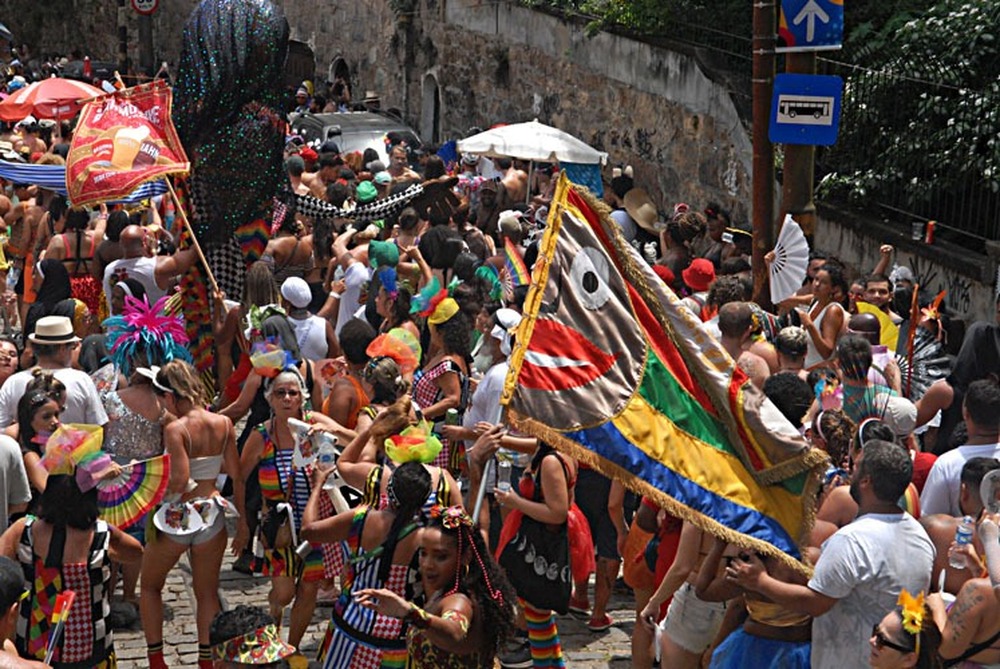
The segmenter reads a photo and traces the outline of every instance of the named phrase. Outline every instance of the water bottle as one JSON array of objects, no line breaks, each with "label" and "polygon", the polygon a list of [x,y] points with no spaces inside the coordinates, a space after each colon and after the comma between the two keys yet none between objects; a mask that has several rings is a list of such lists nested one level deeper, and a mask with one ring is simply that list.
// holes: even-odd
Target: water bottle
[{"label": "water bottle", "polygon": [[[319,439],[319,445],[317,451],[317,467],[321,470],[326,470],[335,466],[336,456],[337,454],[336,449],[337,437],[328,433],[322,432],[314,435]],[[323,488],[328,490],[336,486],[332,476],[329,476],[324,483]]]},{"label": "water bottle", "polygon": [[[955,543],[960,547],[972,543],[975,524],[972,517],[965,515],[957,528],[955,536]],[[954,569],[967,569],[967,556],[954,550],[949,550],[949,566]]]},{"label": "water bottle", "polygon": [[512,489],[511,482],[512,460],[506,457],[500,456],[497,460],[497,464],[496,489],[501,491],[508,492]]}]

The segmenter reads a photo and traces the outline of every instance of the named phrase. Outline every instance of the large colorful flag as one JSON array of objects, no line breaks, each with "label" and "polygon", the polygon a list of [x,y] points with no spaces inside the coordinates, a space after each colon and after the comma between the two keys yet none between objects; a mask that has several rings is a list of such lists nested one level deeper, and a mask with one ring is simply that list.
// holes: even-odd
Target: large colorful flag
[{"label": "large colorful flag", "polygon": [[658,502],[664,508],[723,539],[804,569],[801,547],[809,537],[821,473],[828,462],[824,453],[810,448],[796,430],[734,364],[730,357],[621,237],[603,204],[561,177],[551,207],[502,398],[513,424]]},{"label": "large colorful flag", "polygon": [[171,120],[171,89],[159,80],[152,83],[118,92],[89,102],[84,108],[72,141],[66,167],[66,187],[73,206],[80,207],[100,202],[125,198],[142,183],[173,174],[186,174],[191,167]]}]

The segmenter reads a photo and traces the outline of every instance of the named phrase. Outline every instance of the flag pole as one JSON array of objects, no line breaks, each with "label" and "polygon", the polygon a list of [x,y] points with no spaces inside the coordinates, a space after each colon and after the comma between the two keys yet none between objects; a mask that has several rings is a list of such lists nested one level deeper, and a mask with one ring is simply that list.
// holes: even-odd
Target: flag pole
[{"label": "flag pole", "polygon": [[176,211],[180,217],[183,225],[188,229],[193,246],[198,256],[206,271],[213,293],[219,292],[219,287],[198,241],[193,228],[190,223],[187,217],[184,209],[180,202],[173,185],[169,178],[165,179],[174,203]]}]

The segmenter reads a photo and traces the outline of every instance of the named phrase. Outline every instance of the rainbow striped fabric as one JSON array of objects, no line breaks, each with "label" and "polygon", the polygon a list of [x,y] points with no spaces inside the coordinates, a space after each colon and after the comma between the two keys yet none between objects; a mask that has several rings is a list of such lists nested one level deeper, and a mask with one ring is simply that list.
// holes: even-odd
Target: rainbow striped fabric
[{"label": "rainbow striped fabric", "polygon": [[518,333],[502,400],[514,424],[656,501],[671,513],[692,522],[716,536],[805,570],[800,549],[813,522],[818,486],[828,458],[821,452],[810,448],[798,432],[753,385],[716,341],[702,331],[699,322],[617,233],[606,207],[586,191],[579,191],[563,176],[558,184]]},{"label": "rainbow striped fabric", "polygon": [[513,287],[529,285],[532,277],[520,253],[510,239],[505,237],[504,239],[505,251],[505,266]]}]

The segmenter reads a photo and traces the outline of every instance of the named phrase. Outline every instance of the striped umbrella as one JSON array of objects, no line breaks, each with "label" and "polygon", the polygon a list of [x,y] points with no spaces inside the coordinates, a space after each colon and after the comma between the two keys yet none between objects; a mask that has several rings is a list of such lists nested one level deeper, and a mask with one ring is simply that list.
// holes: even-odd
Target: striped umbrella
[{"label": "striped umbrella", "polygon": [[0,103],[0,120],[9,121],[19,121],[30,115],[40,118],[51,119],[69,119],[75,116],[82,108],[84,100],[104,95],[100,89],[76,80],[53,77],[36,82],[12,94]]},{"label": "striped umbrella", "polygon": [[[59,165],[43,165],[16,163],[0,160],[0,178],[16,183],[33,184],[65,196],[67,192],[66,187],[65,166]],[[166,193],[168,189],[164,180],[142,183],[129,197],[123,200],[109,202],[109,204],[123,203],[128,204],[134,204],[148,198]]]}]

